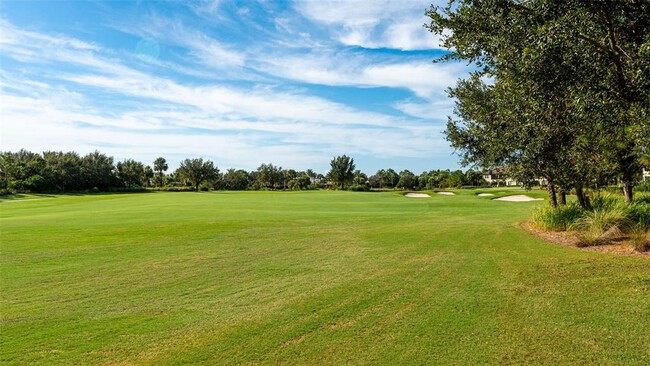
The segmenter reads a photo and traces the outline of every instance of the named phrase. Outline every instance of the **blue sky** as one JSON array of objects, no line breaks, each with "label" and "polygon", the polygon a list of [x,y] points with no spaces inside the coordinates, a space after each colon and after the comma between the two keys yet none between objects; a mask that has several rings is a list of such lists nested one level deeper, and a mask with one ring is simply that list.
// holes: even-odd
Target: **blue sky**
[{"label": "blue sky", "polygon": [[174,169],[182,158],[201,157],[213,160],[219,167],[253,169],[266,161],[288,168],[327,171],[332,156],[346,154],[354,157],[358,168],[370,173],[382,168],[407,169],[417,172],[430,169],[458,167],[458,160],[441,133],[454,105],[444,90],[469,71],[466,65],[457,63],[435,64],[430,61],[446,52],[439,45],[439,40],[422,27],[429,1],[216,1],[196,2],[10,2],[0,2],[0,74],[2,150],[73,150],[83,153],[98,149],[119,159],[134,158],[149,164],[158,156],[166,157]]}]

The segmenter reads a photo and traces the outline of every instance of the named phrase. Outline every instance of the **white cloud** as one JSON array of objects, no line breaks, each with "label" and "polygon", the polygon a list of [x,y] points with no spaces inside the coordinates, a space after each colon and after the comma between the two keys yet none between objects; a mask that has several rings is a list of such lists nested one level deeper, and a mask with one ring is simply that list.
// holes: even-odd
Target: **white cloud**
[{"label": "white cloud", "polygon": [[[130,68],[118,60],[101,56],[102,51],[76,47],[74,43],[41,41],[37,36],[32,41],[8,49],[8,56],[12,57],[24,50],[40,49],[39,63],[59,63],[78,66],[76,74],[58,72],[54,75],[65,87],[48,82],[31,80],[28,75],[9,75],[3,71],[0,113],[2,117],[2,150],[15,150],[25,147],[34,150],[76,150],[83,153],[99,149],[120,159],[128,157],[149,161],[161,154],[168,154],[172,162],[191,156],[204,156],[213,159],[222,166],[234,166],[252,169],[265,160],[289,167],[303,168],[322,166],[324,158],[343,153],[385,157],[425,157],[438,149],[430,140],[439,132],[436,126],[424,126],[383,114],[364,111],[317,97],[265,87],[241,89],[217,85],[187,85]],[[142,101],[141,106],[124,104],[121,111],[103,109],[95,100],[94,93],[102,91],[125,99]]]},{"label": "white cloud", "polygon": [[408,115],[428,120],[434,119],[435,120],[444,120],[447,116],[451,116],[453,113],[454,104],[452,100],[448,98],[444,98],[436,101],[418,102],[406,101],[402,101],[394,104],[393,107]]},{"label": "white cloud", "polygon": [[268,57],[255,67],[264,72],[289,79],[307,83],[340,86],[382,87],[403,88],[411,91],[419,97],[428,99],[439,98],[443,95],[447,86],[452,85],[459,77],[467,72],[467,68],[459,63],[447,64],[434,64],[429,61],[420,59],[416,61],[397,61],[386,63],[370,63],[366,57],[348,53],[322,53],[318,55],[301,55]]},{"label": "white cloud", "polygon": [[338,1],[299,1],[295,2],[296,9],[306,17],[316,22],[333,27],[332,33],[341,43],[350,46],[358,46],[368,48],[391,48],[403,50],[435,49],[441,48],[439,39],[427,31],[423,26],[429,20],[424,14],[431,1],[354,0]]},{"label": "white cloud", "polygon": [[[221,69],[234,66],[241,66],[245,63],[246,53],[235,49],[195,29],[186,27],[181,21],[157,16],[140,17],[140,21],[136,26],[132,22],[114,21],[113,27],[121,31],[147,39],[185,48],[194,59],[204,65],[216,69]],[[205,5],[207,11],[217,12],[219,2],[211,2]]]},{"label": "white cloud", "polygon": [[34,42],[42,44],[46,44],[52,47],[59,47],[70,48],[80,50],[99,50],[99,47],[91,43],[86,42],[73,38],[62,35],[53,36],[40,33],[23,30],[17,28],[12,24],[4,19],[0,19],[0,27],[2,30],[2,37],[0,37],[0,44],[3,47],[7,47],[12,45],[27,44]]},{"label": "white cloud", "polygon": [[[462,69],[459,65],[435,65],[410,59],[403,61],[393,59],[380,62],[370,57],[332,51],[321,47],[306,55],[285,55],[282,49],[258,49],[259,53],[233,48],[181,23],[164,19],[149,27],[143,27],[139,36],[153,38],[186,48],[198,62],[212,67],[187,70],[188,66],[157,60],[144,64],[93,44],[64,36],[54,36],[25,31],[3,22],[2,55],[26,64],[25,73],[12,75],[4,70],[0,73],[2,132],[2,149],[14,150],[24,147],[37,151],[49,149],[76,150],[84,154],[97,148],[120,159],[131,157],[147,162],[163,153],[174,163],[185,157],[202,156],[215,160],[220,166],[254,168],[263,161],[296,168],[320,167],[332,155],[344,153],[378,157],[426,158],[446,150],[446,144],[440,137],[441,125],[424,125],[418,119],[436,119],[441,112],[426,101],[443,99],[442,90],[453,82]],[[307,90],[289,89],[267,84],[236,87],[208,79],[198,84],[155,74],[156,67],[172,69],[189,74],[203,75],[217,68],[240,68],[248,64],[264,76],[317,84],[340,86],[404,88],[419,97],[394,104],[394,108],[417,118],[401,117],[368,111],[308,94]],[[377,24],[370,15],[351,25],[360,28],[359,38],[373,34],[364,30]],[[417,37],[408,35],[397,42],[405,46],[409,42],[416,47]],[[100,97],[119,101],[110,106],[103,105]],[[385,27],[384,36],[389,37],[391,25],[398,27],[399,23],[394,22]],[[311,35],[304,33],[300,37],[309,45]],[[290,23],[276,22],[277,27],[289,27]],[[396,30],[396,37],[407,33]],[[445,104],[433,104],[437,107],[446,108]],[[124,61],[136,61],[129,66]]]},{"label": "white cloud", "polygon": [[[201,156],[213,159],[222,167],[234,166],[252,169],[261,163],[270,161],[288,167],[303,168],[323,166],[323,158],[343,151],[349,154],[361,154],[383,157],[423,157],[436,150],[436,146],[431,144],[431,138],[440,131],[434,126],[425,127],[407,124],[393,128],[357,128],[339,124],[317,125],[308,122],[275,120],[253,121],[222,120],[217,116],[198,110],[150,110],[130,111],[120,114],[104,115],[78,104],[81,98],[60,98],[56,96],[66,93],[62,90],[53,90],[50,95],[42,95],[38,98],[2,95],[2,150],[15,150],[25,147],[36,151],[45,150],[68,150],[73,148],[81,153],[86,153],[97,148],[120,159],[131,157],[147,162],[164,153],[174,164],[184,157]],[[202,132],[190,132],[187,127],[204,129]]]}]

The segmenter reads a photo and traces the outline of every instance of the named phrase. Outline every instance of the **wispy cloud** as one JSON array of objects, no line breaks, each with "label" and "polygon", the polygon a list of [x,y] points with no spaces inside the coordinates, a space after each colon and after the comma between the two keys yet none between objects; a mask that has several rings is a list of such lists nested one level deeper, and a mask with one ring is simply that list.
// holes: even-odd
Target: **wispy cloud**
[{"label": "wispy cloud", "polygon": [[332,34],[342,43],[349,46],[358,46],[368,48],[391,48],[403,50],[411,50],[441,48],[440,40],[426,31],[423,26],[428,21],[424,14],[430,3],[429,1],[408,1],[404,2],[387,0],[374,1],[364,0],[340,0],[336,1],[296,1],[295,5],[299,12],[305,16],[317,22],[332,26]]},{"label": "wispy cloud", "polygon": [[[275,9],[266,20],[259,16],[270,5],[251,3],[225,12],[221,1],[191,4],[191,13],[176,17],[156,11],[138,14],[137,22],[127,16],[106,18],[107,32],[114,32],[130,46],[118,47],[100,42],[87,35],[83,39],[58,32],[35,31],[2,20],[0,84],[2,127],[1,149],[13,150],[25,147],[35,150],[58,149],[88,152],[98,148],[120,158],[133,157],[147,162],[163,153],[173,163],[191,155],[212,158],[222,167],[255,168],[259,163],[271,161],[287,167],[324,169],[331,156],[344,153],[352,154],[376,167],[384,160],[399,159],[425,160],[448,155],[449,150],[441,135],[441,120],[450,107],[443,89],[466,71],[462,66],[433,64],[423,54],[375,53],[351,48],[346,45],[408,49],[432,48],[431,41],[421,37],[412,4],[409,11],[396,11],[394,19],[374,10],[362,11],[362,2],[342,2],[339,9],[321,9],[316,2],[297,3],[282,9]],[[380,88],[400,91],[402,96],[379,109],[363,102],[328,97],[321,87],[355,89]],[[160,57],[140,58],[133,46],[139,39],[159,44]],[[255,35],[231,34],[232,29],[243,33],[236,17],[246,18],[246,22],[254,22]],[[355,21],[348,13],[358,11]],[[396,7],[390,2],[380,6]],[[200,13],[202,18],[190,17]]]}]

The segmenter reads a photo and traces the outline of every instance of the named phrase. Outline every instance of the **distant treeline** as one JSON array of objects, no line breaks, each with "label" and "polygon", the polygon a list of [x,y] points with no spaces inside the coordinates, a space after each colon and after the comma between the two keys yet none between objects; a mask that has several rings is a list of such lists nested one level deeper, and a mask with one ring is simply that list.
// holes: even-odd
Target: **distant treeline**
[{"label": "distant treeline", "polygon": [[363,191],[374,189],[397,189],[416,190],[485,185],[482,174],[474,170],[430,170],[417,175],[405,169],[399,173],[392,169],[382,169],[370,176],[354,168],[354,160],[344,155],[333,158],[329,172],[322,174],[309,169],[302,171],[287,169],[271,164],[261,164],[256,170],[230,169],[221,172],[212,161],[201,159],[185,159],[175,171],[169,173],[166,159],[160,157],[150,165],[131,159],[115,163],[114,158],[97,151],[82,156],[75,152],[47,151],[40,154],[23,149],[17,152],[0,152],[0,186],[3,194],[14,192],[40,192],[44,193],[83,192],[134,191],[152,188],[164,190],[297,190],[333,188]]}]

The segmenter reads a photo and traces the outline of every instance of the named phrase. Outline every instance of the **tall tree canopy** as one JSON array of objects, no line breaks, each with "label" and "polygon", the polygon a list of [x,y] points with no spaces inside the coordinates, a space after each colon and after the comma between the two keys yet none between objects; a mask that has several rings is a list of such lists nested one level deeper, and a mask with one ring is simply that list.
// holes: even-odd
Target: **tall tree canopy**
[{"label": "tall tree canopy", "polygon": [[217,177],[219,171],[212,161],[208,160],[205,161],[201,158],[197,158],[193,159],[186,159],[181,162],[179,167],[176,172],[181,178],[190,182],[194,188],[195,192],[199,190],[199,186],[205,181]]},{"label": "tall tree canopy", "polygon": [[346,184],[352,181],[354,175],[353,173],[355,169],[354,159],[351,158],[345,155],[334,157],[330,163],[331,169],[328,174],[331,180],[338,185],[341,189],[345,189]]},{"label": "tall tree canopy", "polygon": [[614,176],[621,178],[627,201],[632,200],[632,182],[640,168],[639,159],[650,144],[650,2],[633,0],[592,2],[576,0],[559,1],[547,0],[463,0],[451,1],[445,8],[432,6],[427,13],[432,20],[427,28],[443,37],[445,46],[453,50],[439,61],[465,60],[476,65],[476,72],[450,89],[450,95],[457,99],[456,116],[448,121],[447,136],[453,147],[462,152],[463,162],[487,167],[507,166],[521,179],[531,179],[540,176],[548,179],[553,205],[553,187],[574,188],[580,193],[583,186]]},{"label": "tall tree canopy", "polygon": [[158,157],[154,162],[154,171],[158,173],[158,179],[159,187],[162,187],[164,183],[164,172],[168,170],[168,165],[166,159],[162,157]]}]

